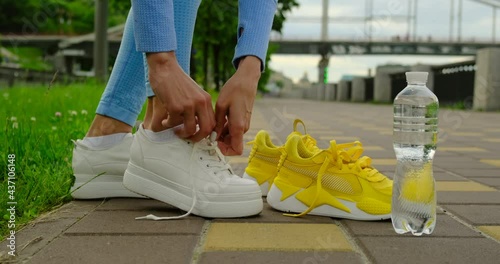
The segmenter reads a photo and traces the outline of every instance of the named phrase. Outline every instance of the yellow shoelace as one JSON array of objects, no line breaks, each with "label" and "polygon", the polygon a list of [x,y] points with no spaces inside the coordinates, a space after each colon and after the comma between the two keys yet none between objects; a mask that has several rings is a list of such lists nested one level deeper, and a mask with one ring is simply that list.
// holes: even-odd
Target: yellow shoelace
[{"label": "yellow shoelace", "polygon": [[[317,141],[311,136],[307,133],[307,131],[306,127],[304,123],[301,119],[295,119],[293,125],[293,132],[295,133],[299,133],[304,137],[303,141],[307,149],[313,151],[311,152],[316,152],[320,150],[317,146]],[[301,124],[303,128],[304,132],[303,133],[298,131],[298,127],[297,129],[298,124]],[[246,143],[247,145],[251,145],[255,143],[255,139]]]},{"label": "yellow shoelace", "polygon": [[377,170],[371,167],[371,158],[364,156],[360,158],[363,152],[362,144],[358,141],[352,142],[351,143],[337,144],[334,140],[330,142],[330,148],[323,151],[327,152],[326,157],[318,172],[316,181],[317,185],[315,198],[306,210],[299,214],[283,214],[284,216],[299,217],[303,216],[311,212],[317,205],[318,198],[323,189],[322,184],[322,178],[326,171],[329,163],[335,164],[338,168],[342,169],[343,166],[347,166],[351,169],[356,168],[358,172],[367,171],[367,179],[379,174]]}]

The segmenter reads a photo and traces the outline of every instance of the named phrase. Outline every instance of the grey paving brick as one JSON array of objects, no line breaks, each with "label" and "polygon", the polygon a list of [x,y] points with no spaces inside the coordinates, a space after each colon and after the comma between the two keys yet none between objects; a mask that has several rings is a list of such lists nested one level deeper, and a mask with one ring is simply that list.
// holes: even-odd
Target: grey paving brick
[{"label": "grey paving brick", "polygon": [[452,191],[448,192],[438,192],[437,200],[438,204],[500,204],[500,191],[482,192],[469,192]]},{"label": "grey paving brick", "polygon": [[500,225],[500,205],[445,205],[444,208],[457,215],[465,219],[471,223],[475,225]]},{"label": "grey paving brick", "polygon": [[441,146],[438,142],[438,146],[435,158],[436,159],[440,157],[456,157],[459,155],[455,152],[443,151],[440,151],[440,148]]},{"label": "grey paving brick", "polygon": [[481,146],[477,145],[474,147],[480,147],[487,150],[486,152],[475,152],[467,153],[467,157],[468,156],[475,159],[500,159],[500,153],[498,153],[498,149],[500,148],[500,145],[495,145],[497,146],[492,145],[486,146]]},{"label": "grey paving brick", "polygon": [[485,178],[479,177],[474,177],[473,180],[480,183],[490,186],[500,188],[500,176],[498,177],[483,177]]},{"label": "grey paving brick", "polygon": [[87,201],[83,200],[75,200],[57,209],[57,211],[52,214],[47,215],[47,217],[62,218],[80,218],[95,210],[101,206],[105,201],[103,200],[91,200]]},{"label": "grey paving brick", "polygon": [[500,168],[496,169],[470,169],[464,168],[460,169],[454,168],[447,169],[457,174],[468,178],[481,177],[500,177]]},{"label": "grey paving brick", "polygon": [[494,241],[486,238],[469,238],[459,237],[451,238],[433,237],[362,237],[358,238],[362,245],[373,258],[375,263],[387,264],[398,263],[412,264],[431,263],[451,263],[455,264],[486,263],[490,264],[497,263],[500,258],[500,245]]},{"label": "grey paving brick", "polygon": [[192,256],[193,249],[198,238],[197,236],[124,236],[65,236],[53,242],[41,252],[37,254],[31,259],[30,263],[60,263],[62,264],[73,263],[77,264],[96,263],[189,263]]},{"label": "grey paving brick", "polygon": [[[390,220],[386,221],[371,222],[347,220],[340,221],[356,236],[403,236],[396,233],[393,228]],[[437,217],[436,227],[432,235],[432,236],[445,237],[451,237],[455,236],[464,237],[479,237],[482,235],[463,225],[449,216],[444,214],[438,214]],[[409,233],[408,236],[412,236]]]},{"label": "grey paving brick", "polygon": [[436,166],[440,168],[447,169],[451,168],[452,169],[488,169],[492,167],[492,166],[481,162],[477,159],[468,157],[442,157],[440,158],[436,158],[434,161],[434,166]]},{"label": "grey paving brick", "polygon": [[[395,171],[396,166],[394,165],[373,165],[373,167],[380,171],[387,172]],[[387,175],[385,176],[392,177],[392,175],[391,175]]]},{"label": "grey paving brick", "polygon": [[[18,244],[33,241],[22,253],[26,256],[36,254],[31,263],[188,263],[205,219],[193,216],[177,221],[137,221],[135,217],[153,213],[160,216],[179,215],[185,213],[168,205],[151,200],[111,199],[101,205],[102,201],[76,201],[71,203],[52,218],[27,227],[18,233]],[[341,220],[365,252],[377,263],[497,263],[500,258],[500,248],[499,244],[472,231],[445,214],[439,214],[435,233],[430,236],[418,237],[395,235],[390,222],[365,222]],[[310,131],[329,129],[342,132],[341,136],[358,136],[365,146],[382,146],[384,151],[367,150],[365,154],[377,159],[390,159],[395,157],[392,147],[392,135],[384,135],[352,125],[352,122],[392,129],[392,107],[388,105],[358,104],[297,100],[265,99],[256,101],[255,111],[266,119],[259,126],[273,131],[279,138],[276,143],[283,142],[292,129],[293,118],[280,118],[296,115],[304,120]],[[450,135],[446,140],[440,138],[434,169],[436,179],[442,181],[462,180],[462,176],[497,188],[500,177],[500,168],[480,162],[480,159],[500,159],[499,143],[482,141],[479,137],[452,135],[458,132],[481,132],[485,137],[498,138],[500,134],[483,131],[488,128],[500,128],[500,114],[454,111],[442,109],[440,119],[440,128],[444,128]],[[205,252],[199,255],[198,263],[293,263],[362,263],[360,256],[353,252],[282,252],[266,251],[262,252]],[[494,192],[438,192],[438,203],[447,210],[472,223],[479,224],[498,224],[495,219],[500,217],[491,208],[498,210],[500,206],[500,191]],[[301,218],[286,217],[266,206],[263,213],[258,217],[226,220],[216,219],[212,221],[292,223],[333,223],[332,219],[326,217],[308,216]],[[459,152],[439,151],[443,146],[452,147],[471,147],[484,148],[487,152]],[[392,178],[395,165],[375,166]],[[233,166],[240,175],[246,164],[238,163]],[[320,144],[326,148],[328,141],[321,140]],[[458,128],[456,117],[461,120]],[[247,148],[244,155],[248,155]]]},{"label": "grey paving brick", "polygon": [[361,264],[363,262],[359,255],[353,252],[330,252],[326,251],[310,252],[255,252],[251,251],[245,252],[225,252],[218,251],[214,252],[206,252],[201,255],[200,264],[215,264],[230,263],[247,264],[262,263],[285,264],[327,263],[339,263],[352,264],[357,263]]},{"label": "grey paving brick", "polygon": [[[105,211],[95,211],[70,228],[66,233],[106,234],[180,234],[198,234],[205,220],[202,218],[194,216],[190,216],[178,221],[163,221],[141,220],[135,220],[135,217],[145,216],[145,212],[125,211],[115,211],[111,212]],[[184,214],[179,210],[168,210],[147,212],[147,214],[154,214],[158,216],[171,216]]]},{"label": "grey paving brick", "polygon": [[175,207],[165,203],[156,200],[150,199],[114,198],[107,201],[96,210],[100,211],[113,210],[148,211],[175,210]]},{"label": "grey paving brick", "polygon": [[433,172],[434,177],[436,181],[464,181],[468,180],[466,178],[452,173],[446,172]]},{"label": "grey paving brick", "polygon": [[[76,222],[79,219],[62,218],[57,220],[45,221],[41,219],[36,222],[30,224],[15,234],[16,250],[16,255],[15,260],[20,262],[27,259],[50,243],[54,239]],[[7,260],[9,248],[6,247],[11,240],[5,240],[0,243],[0,264]],[[6,238],[10,236],[7,234]]]},{"label": "grey paving brick", "polygon": [[[363,156],[366,156],[377,159],[390,159],[395,158],[395,156],[394,152],[390,151],[377,151],[367,150],[363,152]],[[365,144],[363,145],[367,145],[369,144]]]},{"label": "grey paving brick", "polygon": [[[35,220],[16,232],[15,237],[17,258],[16,256],[16,261],[22,261],[30,257],[37,252],[42,249],[54,239],[75,223],[82,217],[91,212],[103,202],[101,201],[73,201]],[[0,243],[0,256],[7,256],[7,242],[11,242],[9,241],[5,240]],[[0,257],[0,262],[2,262],[2,257]]]},{"label": "grey paving brick", "polygon": [[480,160],[470,160],[468,161],[461,161],[463,162],[457,161],[458,162],[450,161],[436,161],[434,164],[435,167],[440,168],[444,170],[449,170],[451,171],[463,169],[493,169],[496,167],[479,161]]}]

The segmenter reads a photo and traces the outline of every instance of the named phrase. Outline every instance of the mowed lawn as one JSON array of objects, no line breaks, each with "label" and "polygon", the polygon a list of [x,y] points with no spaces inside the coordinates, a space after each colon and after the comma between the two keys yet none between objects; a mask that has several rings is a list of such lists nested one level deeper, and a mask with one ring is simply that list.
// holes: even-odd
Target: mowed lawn
[{"label": "mowed lawn", "polygon": [[[0,88],[0,174],[2,178],[0,186],[0,205],[1,211],[0,234],[3,239],[9,231],[8,222],[11,216],[7,209],[12,205],[11,201],[15,201],[16,229],[43,213],[70,200],[69,190],[73,182],[73,176],[71,166],[73,144],[71,140],[75,140],[83,137],[92,121],[104,86],[91,81],[80,83],[63,86],[57,85],[49,89],[48,86]],[[8,164],[15,168],[15,178],[14,183],[15,189],[8,189]]]}]

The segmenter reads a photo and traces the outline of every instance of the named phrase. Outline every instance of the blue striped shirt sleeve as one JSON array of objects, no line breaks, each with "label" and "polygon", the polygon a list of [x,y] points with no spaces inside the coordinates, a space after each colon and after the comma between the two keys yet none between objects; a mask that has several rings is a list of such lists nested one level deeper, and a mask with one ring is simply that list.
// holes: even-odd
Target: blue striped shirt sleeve
[{"label": "blue striped shirt sleeve", "polygon": [[277,7],[277,0],[239,0],[239,20],[237,32],[238,39],[233,60],[233,65],[237,68],[240,58],[251,55],[259,58],[262,62],[261,70],[264,70],[265,66],[265,62],[273,20]]}]

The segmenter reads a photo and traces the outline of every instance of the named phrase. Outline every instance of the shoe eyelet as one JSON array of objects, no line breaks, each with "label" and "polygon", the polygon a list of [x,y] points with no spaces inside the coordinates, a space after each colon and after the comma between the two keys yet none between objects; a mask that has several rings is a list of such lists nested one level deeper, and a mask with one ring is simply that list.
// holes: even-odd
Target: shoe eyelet
[{"label": "shoe eyelet", "polygon": [[207,163],[206,167],[208,168],[209,166]]},{"label": "shoe eyelet", "polygon": [[198,158],[201,160],[203,160],[203,158],[201,157]]}]

